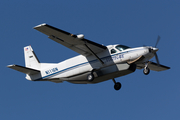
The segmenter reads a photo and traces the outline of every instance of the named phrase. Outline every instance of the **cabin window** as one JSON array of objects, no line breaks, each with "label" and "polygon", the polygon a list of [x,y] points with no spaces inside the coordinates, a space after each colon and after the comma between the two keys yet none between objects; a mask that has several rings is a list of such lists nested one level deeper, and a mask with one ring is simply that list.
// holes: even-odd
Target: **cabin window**
[{"label": "cabin window", "polygon": [[111,49],[111,54],[117,53],[116,52],[116,50],[115,49]]},{"label": "cabin window", "polygon": [[120,51],[126,50],[126,49],[130,48],[130,47],[123,45],[117,45],[116,48],[117,49]]}]

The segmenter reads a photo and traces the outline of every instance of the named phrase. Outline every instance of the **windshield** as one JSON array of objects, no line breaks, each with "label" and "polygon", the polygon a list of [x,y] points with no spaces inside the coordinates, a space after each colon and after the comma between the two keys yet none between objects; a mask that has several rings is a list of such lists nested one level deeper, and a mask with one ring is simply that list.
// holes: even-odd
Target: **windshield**
[{"label": "windshield", "polygon": [[117,45],[116,48],[117,49],[120,51],[126,50],[126,49],[130,48],[130,47],[123,45]]}]

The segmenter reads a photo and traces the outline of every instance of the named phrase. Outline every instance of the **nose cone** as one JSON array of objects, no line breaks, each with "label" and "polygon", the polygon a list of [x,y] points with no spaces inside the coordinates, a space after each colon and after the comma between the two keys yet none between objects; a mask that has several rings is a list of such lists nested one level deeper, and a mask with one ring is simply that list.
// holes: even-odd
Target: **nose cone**
[{"label": "nose cone", "polygon": [[157,48],[152,48],[153,51],[156,52],[160,49]]}]

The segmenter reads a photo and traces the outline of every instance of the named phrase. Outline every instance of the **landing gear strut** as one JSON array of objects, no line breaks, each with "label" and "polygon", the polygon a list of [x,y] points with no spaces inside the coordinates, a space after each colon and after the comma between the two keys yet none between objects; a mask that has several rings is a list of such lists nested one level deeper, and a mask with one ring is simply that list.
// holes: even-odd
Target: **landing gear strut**
[{"label": "landing gear strut", "polygon": [[114,83],[114,88],[115,90],[119,90],[121,87],[121,83],[120,82],[116,82],[114,78],[112,79]]}]

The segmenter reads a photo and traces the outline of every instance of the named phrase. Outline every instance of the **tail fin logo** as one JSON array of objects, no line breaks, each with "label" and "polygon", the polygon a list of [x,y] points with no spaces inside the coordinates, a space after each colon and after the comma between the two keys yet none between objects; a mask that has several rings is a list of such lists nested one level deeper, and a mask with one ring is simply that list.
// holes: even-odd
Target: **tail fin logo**
[{"label": "tail fin logo", "polygon": [[27,48],[26,46],[25,51],[28,51],[28,47]]}]

